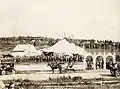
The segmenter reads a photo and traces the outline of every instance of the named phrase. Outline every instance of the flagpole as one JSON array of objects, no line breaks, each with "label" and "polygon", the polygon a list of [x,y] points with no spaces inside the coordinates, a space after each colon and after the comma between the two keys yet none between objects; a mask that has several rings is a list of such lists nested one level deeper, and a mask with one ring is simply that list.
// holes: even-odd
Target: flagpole
[{"label": "flagpole", "polygon": [[88,43],[89,47],[89,54],[90,52],[90,43]]},{"label": "flagpole", "polygon": [[100,44],[100,54],[101,52],[101,42]]},{"label": "flagpole", "polygon": [[105,52],[105,43],[104,45],[104,54]]}]

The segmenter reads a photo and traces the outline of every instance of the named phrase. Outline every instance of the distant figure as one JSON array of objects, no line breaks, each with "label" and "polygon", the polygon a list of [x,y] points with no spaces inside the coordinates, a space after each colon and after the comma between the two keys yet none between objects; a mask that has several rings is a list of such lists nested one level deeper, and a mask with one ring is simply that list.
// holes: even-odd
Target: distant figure
[{"label": "distant figure", "polygon": [[73,66],[73,61],[72,63],[71,58],[68,62],[66,69],[74,67]]}]

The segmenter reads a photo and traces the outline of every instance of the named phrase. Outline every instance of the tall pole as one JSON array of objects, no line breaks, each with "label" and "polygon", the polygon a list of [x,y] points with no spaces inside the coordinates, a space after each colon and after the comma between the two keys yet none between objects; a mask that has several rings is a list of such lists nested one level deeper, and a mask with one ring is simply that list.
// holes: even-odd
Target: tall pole
[{"label": "tall pole", "polygon": [[88,48],[90,54],[90,43],[88,43],[89,50]]},{"label": "tall pole", "polygon": [[114,45],[113,50],[113,56],[114,54],[113,62],[115,63],[116,62],[115,57],[115,53],[116,55],[115,50],[115,42],[114,44],[113,47]]},{"label": "tall pole", "polygon": [[28,55],[29,57],[30,48],[30,44],[28,47]]},{"label": "tall pole", "polygon": [[104,52],[103,55],[104,53],[104,64],[103,68],[106,69],[106,54],[105,50],[106,52],[105,47],[105,42],[104,45],[104,50],[103,48]]},{"label": "tall pole", "polygon": [[101,52],[101,42],[100,44],[100,54]]},{"label": "tall pole", "polygon": [[111,45],[109,45],[109,52],[111,52]]},{"label": "tall pole", "polygon": [[[83,61],[84,67],[84,71],[86,68],[86,55],[88,54],[84,53],[84,57]],[[83,48],[85,51],[85,44],[87,43],[83,43]]]},{"label": "tall pole", "polygon": [[115,44],[114,42],[114,46],[113,49],[114,47],[113,52],[115,52]]},{"label": "tall pole", "polygon": [[119,53],[119,42],[117,45],[117,53]]},{"label": "tall pole", "polygon": [[104,50],[103,48],[105,54],[105,43],[104,45]]}]

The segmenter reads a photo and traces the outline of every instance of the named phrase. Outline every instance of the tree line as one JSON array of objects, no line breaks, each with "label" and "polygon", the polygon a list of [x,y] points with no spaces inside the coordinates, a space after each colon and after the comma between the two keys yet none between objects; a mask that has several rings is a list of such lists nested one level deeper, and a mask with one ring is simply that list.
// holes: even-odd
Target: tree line
[{"label": "tree line", "polygon": [[[12,50],[17,44],[32,44],[39,49],[52,46],[53,45],[61,39],[57,39],[46,37],[39,36],[35,37],[29,36],[24,37],[26,36],[20,36],[18,37],[1,37],[0,40],[0,50],[4,51],[5,50],[10,51],[8,50]],[[120,42],[116,42],[109,40],[102,40],[86,39],[74,39],[65,37],[66,40],[73,43],[78,46],[83,47],[84,44],[84,48],[87,49],[95,49],[106,50],[120,52]]]}]

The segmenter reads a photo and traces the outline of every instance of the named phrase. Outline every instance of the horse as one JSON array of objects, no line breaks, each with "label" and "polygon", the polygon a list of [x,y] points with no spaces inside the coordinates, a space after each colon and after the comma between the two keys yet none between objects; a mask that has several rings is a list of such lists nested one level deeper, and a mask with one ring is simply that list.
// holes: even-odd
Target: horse
[{"label": "horse", "polygon": [[61,67],[60,63],[53,62],[49,62],[47,66],[50,66],[52,70],[53,74],[54,73],[54,69],[59,69],[59,73],[62,73],[62,65]]}]

